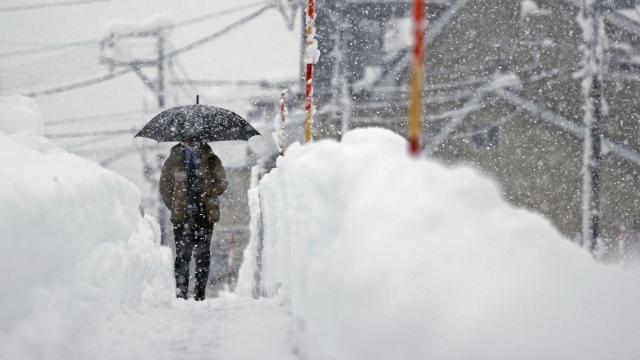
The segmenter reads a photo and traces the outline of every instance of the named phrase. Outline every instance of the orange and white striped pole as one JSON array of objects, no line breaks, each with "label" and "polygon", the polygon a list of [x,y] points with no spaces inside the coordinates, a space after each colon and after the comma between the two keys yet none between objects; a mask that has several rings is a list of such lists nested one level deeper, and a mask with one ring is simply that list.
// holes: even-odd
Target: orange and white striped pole
[{"label": "orange and white striped pole", "polygon": [[315,39],[315,21],[314,0],[308,0],[306,23],[306,46],[304,56],[304,61],[306,65],[305,79],[306,83],[305,90],[305,108],[306,112],[305,123],[305,138],[306,142],[310,142],[312,139],[313,107],[313,87],[312,83],[313,75],[313,65],[317,63],[319,56],[318,45]]},{"label": "orange and white striped pole", "polygon": [[424,49],[425,27],[425,0],[413,0],[413,16],[414,24],[413,29],[414,35],[413,58],[413,64],[410,79],[410,100],[408,112],[409,118],[408,131],[409,147],[410,155],[419,156],[420,138],[420,133],[422,121],[422,97],[423,75]]}]

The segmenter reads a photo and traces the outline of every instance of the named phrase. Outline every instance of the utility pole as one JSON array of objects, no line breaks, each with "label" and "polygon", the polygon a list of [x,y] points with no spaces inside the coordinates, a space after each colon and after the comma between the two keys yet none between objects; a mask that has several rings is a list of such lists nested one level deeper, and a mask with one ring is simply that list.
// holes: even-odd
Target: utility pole
[{"label": "utility pole", "polygon": [[580,22],[583,32],[584,45],[583,64],[583,74],[582,87],[584,99],[584,127],[585,131],[583,161],[583,226],[582,243],[595,257],[600,236],[601,214],[601,183],[600,179],[601,163],[601,125],[603,114],[603,77],[606,43],[606,36],[602,14],[602,5],[600,0],[583,0],[582,12]]},{"label": "utility pole", "polygon": [[159,110],[164,109],[166,105],[165,94],[165,42],[166,40],[163,31],[158,31],[157,36],[157,70],[156,91],[158,102],[158,106]]},{"label": "utility pole", "polygon": [[410,154],[417,157],[419,154],[421,126],[422,126],[422,104],[423,98],[422,94],[424,78],[423,72],[424,52],[425,26],[425,0],[413,0],[413,33],[414,37],[413,52],[413,61],[410,76],[410,87],[409,91],[410,95],[408,113],[409,120],[408,123],[408,130],[409,150]]},{"label": "utility pole", "polygon": [[[164,162],[166,158],[162,153],[158,152],[156,155],[156,159],[157,165],[155,170],[148,180],[149,180],[156,194],[156,199],[155,204],[157,211],[158,221],[160,226],[161,240],[161,245],[167,245],[168,241],[166,230],[167,214],[166,209],[159,195],[159,175],[164,165]],[[165,83],[165,46],[166,40],[164,31],[160,30],[156,33],[157,37],[157,69],[156,90],[159,112],[166,108]]]},{"label": "utility pole", "polygon": [[285,125],[286,117],[288,113],[286,105],[286,90],[281,91],[281,98],[279,104],[279,120],[276,126],[276,137],[277,141],[276,141],[279,152],[280,155],[284,155],[285,143]]},{"label": "utility pole", "polygon": [[315,38],[316,31],[315,28],[315,19],[316,17],[314,5],[314,0],[308,0],[305,25],[306,25],[306,40],[304,58],[304,62],[306,66],[305,73],[305,140],[308,144],[312,139],[312,130],[314,106],[313,105],[313,67],[317,62],[319,57],[318,44]]},{"label": "utility pole", "polygon": [[[166,27],[159,27],[154,29],[148,29],[126,33],[112,33],[101,41],[101,62],[114,69],[118,67],[126,67],[131,69],[154,94],[157,101],[157,110],[162,111],[166,106],[166,62],[167,58],[166,51],[166,36],[168,31]],[[167,214],[165,207],[159,196],[159,175],[164,163],[165,157],[159,153],[149,152],[144,146],[141,150],[141,158],[143,166],[143,174],[145,179],[149,184],[152,194],[151,208],[155,209],[155,215],[160,225],[161,233],[161,244],[166,245],[168,241],[166,228]],[[117,56],[127,40],[145,38],[155,41],[156,49],[156,57],[151,59],[137,58],[128,58],[122,59]],[[143,66],[155,68],[156,75],[155,79],[150,79],[142,70]]]},{"label": "utility pole", "polygon": [[[352,114],[351,97],[349,86],[345,72],[345,62],[344,29],[342,28],[341,19],[334,19],[338,24],[338,31],[333,35],[334,47],[331,55],[334,59],[334,64],[333,75],[331,81],[331,100],[332,120],[339,119],[340,129],[337,131],[341,139],[349,129],[350,119]],[[338,13],[337,17],[342,13],[343,7],[339,5],[336,12]]]}]

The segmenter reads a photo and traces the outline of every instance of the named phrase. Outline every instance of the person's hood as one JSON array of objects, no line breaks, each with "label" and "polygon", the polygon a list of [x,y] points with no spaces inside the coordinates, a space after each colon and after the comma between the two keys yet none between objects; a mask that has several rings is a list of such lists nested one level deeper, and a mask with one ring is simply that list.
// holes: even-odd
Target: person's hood
[{"label": "person's hood", "polygon": [[186,143],[182,143],[182,145],[188,149],[189,151],[193,152],[197,149],[200,149],[201,147],[201,145],[199,144],[194,145],[196,146],[191,146]]},{"label": "person's hood", "polygon": [[[181,142],[172,147],[171,150],[172,155],[175,151],[175,153],[181,152],[180,153],[185,149],[183,148],[187,148],[187,145]],[[204,154],[214,154],[213,150],[207,143],[204,143],[200,144],[200,149],[203,153]]]}]

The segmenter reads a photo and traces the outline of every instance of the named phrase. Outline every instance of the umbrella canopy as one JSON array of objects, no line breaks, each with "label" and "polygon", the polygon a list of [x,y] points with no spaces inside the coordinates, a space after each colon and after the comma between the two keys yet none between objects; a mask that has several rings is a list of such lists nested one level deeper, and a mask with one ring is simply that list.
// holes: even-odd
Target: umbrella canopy
[{"label": "umbrella canopy", "polygon": [[134,137],[143,137],[163,142],[183,141],[191,139],[207,142],[234,140],[247,140],[253,136],[260,135],[247,121],[232,111],[212,106],[196,104],[175,107],[162,112],[151,119]]}]

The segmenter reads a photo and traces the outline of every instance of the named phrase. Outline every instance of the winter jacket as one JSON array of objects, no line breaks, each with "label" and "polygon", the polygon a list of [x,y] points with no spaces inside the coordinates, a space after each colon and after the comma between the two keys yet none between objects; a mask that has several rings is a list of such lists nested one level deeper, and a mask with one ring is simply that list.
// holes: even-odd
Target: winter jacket
[{"label": "winter jacket", "polygon": [[[184,159],[184,145],[178,144],[171,149],[171,152],[162,169],[160,180],[160,191],[163,201],[171,212],[171,221],[174,225],[186,222],[187,218],[187,206],[188,186],[186,166]],[[198,176],[198,180],[202,185],[203,189],[202,196],[207,214],[208,222],[213,223],[219,221],[220,215],[219,201],[218,198],[226,189],[228,184],[223,166],[218,156],[215,155],[209,145],[203,144],[201,148],[202,160]]]}]

